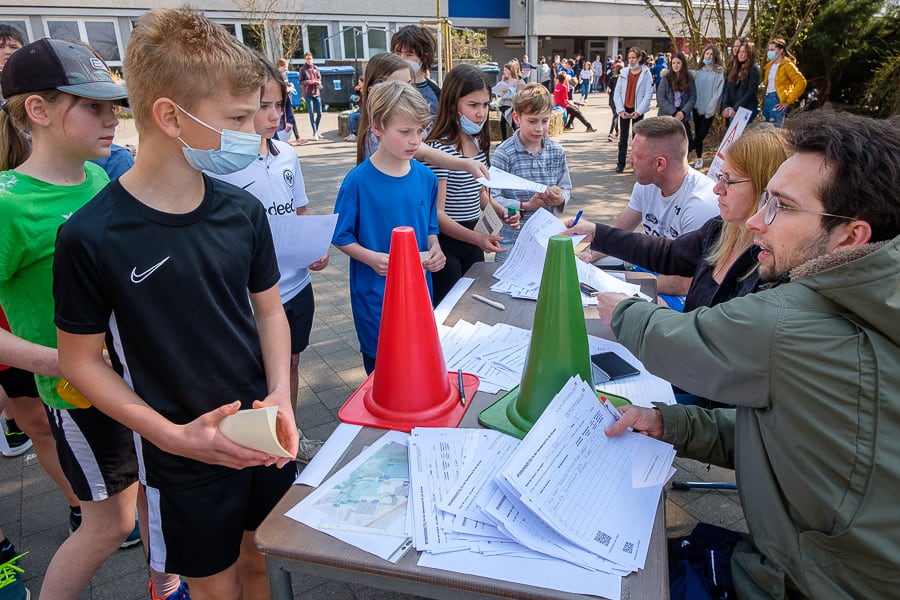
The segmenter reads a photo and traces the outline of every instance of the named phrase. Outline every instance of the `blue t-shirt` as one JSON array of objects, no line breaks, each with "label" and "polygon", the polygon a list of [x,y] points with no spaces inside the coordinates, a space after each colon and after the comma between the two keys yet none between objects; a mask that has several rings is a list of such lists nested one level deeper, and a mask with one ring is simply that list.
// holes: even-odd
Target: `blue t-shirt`
[{"label": "blue t-shirt", "polygon": [[89,161],[103,168],[110,180],[114,180],[129,170],[134,164],[134,158],[129,150],[116,144],[112,144],[110,156],[99,159],[94,159]]},{"label": "blue t-shirt", "polygon": [[[393,177],[380,171],[367,159],[345,176],[335,203],[335,212],[339,214],[332,242],[335,246],[343,246],[356,242],[368,250],[389,253],[392,230],[399,226],[410,226],[415,230],[419,252],[428,250],[428,236],[438,234],[437,203],[437,179],[430,169],[415,160],[411,160],[411,170],[403,177]],[[349,275],[351,306],[362,353],[375,357],[386,278],[377,274],[370,266],[351,258]],[[426,281],[431,289],[430,273],[426,273]]]}]

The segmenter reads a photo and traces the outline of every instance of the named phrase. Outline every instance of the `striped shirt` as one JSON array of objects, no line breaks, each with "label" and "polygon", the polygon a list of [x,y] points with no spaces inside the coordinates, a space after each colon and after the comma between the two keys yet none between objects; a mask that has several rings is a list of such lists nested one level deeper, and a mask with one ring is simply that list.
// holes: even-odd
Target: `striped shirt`
[{"label": "striped shirt", "polygon": [[[453,220],[459,222],[475,221],[480,218],[481,210],[480,195],[482,187],[467,171],[453,171],[435,166],[429,165],[439,180],[446,180],[446,194],[444,202],[444,212]],[[465,158],[454,146],[438,141],[431,141],[429,145],[454,157]],[[479,147],[479,152],[473,159],[486,165],[486,155]],[[479,141],[473,138],[477,147]]]}]

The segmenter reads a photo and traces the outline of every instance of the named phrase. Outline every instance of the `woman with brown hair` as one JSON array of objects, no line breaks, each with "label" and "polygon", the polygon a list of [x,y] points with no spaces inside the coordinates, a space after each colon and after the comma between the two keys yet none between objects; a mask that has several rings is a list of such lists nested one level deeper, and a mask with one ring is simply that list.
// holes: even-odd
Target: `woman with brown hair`
[{"label": "woman with brown hair", "polygon": [[739,108],[743,107],[751,111],[750,121],[752,122],[758,112],[757,89],[759,85],[760,75],[754,44],[750,41],[741,44],[730,64],[725,76],[725,86],[722,99],[722,115],[728,125]]},{"label": "woman with brown hair", "polygon": [[672,57],[670,66],[667,74],[661,78],[657,92],[658,116],[671,116],[681,121],[684,126],[687,136],[689,150],[693,145],[693,139],[690,125],[697,96],[696,88],[693,75],[688,71],[687,60],[684,54],[680,52]]}]

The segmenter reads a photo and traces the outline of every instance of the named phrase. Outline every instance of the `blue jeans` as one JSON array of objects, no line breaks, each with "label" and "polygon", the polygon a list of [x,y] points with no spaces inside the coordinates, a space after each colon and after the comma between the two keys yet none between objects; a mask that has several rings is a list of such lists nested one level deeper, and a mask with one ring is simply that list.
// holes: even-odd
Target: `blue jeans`
[{"label": "blue jeans", "polygon": [[358,133],[358,125],[360,117],[360,111],[354,111],[349,114],[348,118],[348,122],[350,133],[354,135]]},{"label": "blue jeans", "polygon": [[764,98],[762,112],[764,121],[774,124],[775,127],[782,127],[787,111],[788,110],[776,110],[775,106],[780,103],[777,93],[772,92],[766,94]]},{"label": "blue jeans", "polygon": [[322,117],[322,109],[321,96],[304,96],[311,126],[312,127],[313,135],[317,134],[319,125]]},{"label": "blue jeans", "polygon": [[581,79],[581,93],[584,100],[589,96],[591,80],[585,79]]}]

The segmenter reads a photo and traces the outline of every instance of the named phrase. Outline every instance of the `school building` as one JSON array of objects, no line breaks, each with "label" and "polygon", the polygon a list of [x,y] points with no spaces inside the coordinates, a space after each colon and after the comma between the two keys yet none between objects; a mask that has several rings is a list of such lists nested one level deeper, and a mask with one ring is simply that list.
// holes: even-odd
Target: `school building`
[{"label": "school building", "polygon": [[[266,39],[268,48],[275,48],[278,36],[289,43],[293,61],[299,64],[305,52],[311,52],[319,64],[357,64],[388,48],[391,35],[405,24],[434,23],[447,18],[453,28],[465,28],[486,33],[487,51],[498,64],[527,53],[533,63],[543,54],[550,61],[555,54],[571,57],[578,51],[593,59],[596,54],[613,56],[629,46],[638,46],[650,52],[668,51],[669,42],[656,20],[641,0],[381,0],[372,2],[353,0],[209,0],[197,4],[212,19],[221,23],[246,44],[259,48]],[[183,6],[183,0],[33,0],[26,5],[19,0],[7,0],[0,8],[0,21],[20,28],[28,42],[43,37],[79,39],[92,45],[112,67],[120,67],[133,22],[150,8]],[[654,2],[658,9],[669,16],[674,29],[683,20],[672,11],[678,2]]]}]

